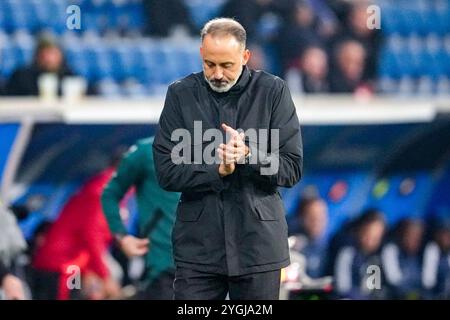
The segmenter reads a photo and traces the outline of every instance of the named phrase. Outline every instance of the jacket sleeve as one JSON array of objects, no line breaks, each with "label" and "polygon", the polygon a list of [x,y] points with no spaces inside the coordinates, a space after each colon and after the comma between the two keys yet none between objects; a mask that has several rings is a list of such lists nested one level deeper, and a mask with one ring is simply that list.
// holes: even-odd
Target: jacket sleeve
[{"label": "jacket sleeve", "polygon": [[295,185],[302,177],[303,158],[303,151],[301,131],[300,126],[295,107],[288,88],[285,82],[281,79],[277,79],[281,85],[276,85],[274,94],[275,98],[272,108],[269,139],[267,139],[268,147],[262,150],[261,146],[256,143],[249,142],[249,147],[251,151],[251,155],[249,159],[249,164],[245,165],[245,172],[258,182],[274,186],[291,187]]},{"label": "jacket sleeve", "polygon": [[[116,171],[106,186],[102,194],[102,207],[110,229],[113,234],[126,234],[127,232],[120,215],[120,203],[122,199],[131,187],[143,179],[145,175],[145,171],[141,160],[142,147],[132,146],[128,152],[121,161]],[[148,145],[146,146],[149,148],[152,146]]]},{"label": "jacket sleeve", "polygon": [[162,188],[167,191],[183,192],[187,191],[200,192],[213,191],[220,192],[225,186],[223,181],[218,172],[219,164],[205,164],[179,163],[175,164],[172,160],[171,153],[178,141],[172,141],[171,137],[173,131],[180,128],[184,128],[184,122],[181,115],[179,102],[174,91],[173,85],[171,85],[168,90],[163,110],[159,120],[159,129],[153,144],[153,150],[155,166],[159,183]]}]

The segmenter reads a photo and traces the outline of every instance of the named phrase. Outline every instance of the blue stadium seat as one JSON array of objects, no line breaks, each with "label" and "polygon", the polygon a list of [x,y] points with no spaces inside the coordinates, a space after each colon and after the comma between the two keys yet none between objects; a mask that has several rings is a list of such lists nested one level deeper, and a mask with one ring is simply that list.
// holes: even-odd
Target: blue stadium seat
[{"label": "blue stadium seat", "polygon": [[84,0],[79,4],[82,12],[83,26],[83,30],[97,31],[99,33],[103,33],[108,30],[123,31],[141,31],[144,26],[144,18],[142,5],[142,1],[131,0],[129,1],[112,1],[114,0],[100,1]]},{"label": "blue stadium seat", "polygon": [[378,90],[384,93],[394,95],[392,94],[398,93],[398,81],[397,81],[393,78],[389,76],[385,76],[380,74],[378,81]]},{"label": "blue stadium seat", "polygon": [[41,29],[45,28],[51,19],[53,19],[52,14],[48,7],[48,1],[32,0],[29,2],[30,9],[33,13],[33,17],[35,18],[35,23],[36,23],[35,27],[33,31],[37,32]]},{"label": "blue stadium seat", "polygon": [[30,23],[27,16],[27,8],[25,3],[21,1],[17,0],[4,0],[4,11],[7,18],[5,22],[6,26],[6,30],[10,33],[20,30],[25,31],[29,30],[29,25]]},{"label": "blue stadium seat", "polygon": [[397,18],[396,17],[396,12],[395,8],[391,5],[386,5],[381,8],[381,12],[382,30],[385,36],[390,36],[399,32],[399,22]]},{"label": "blue stadium seat", "polygon": [[134,97],[140,97],[144,96],[148,94],[148,91],[144,85],[140,83],[133,79],[129,79],[123,83],[122,86],[123,87],[122,91],[124,95]]},{"label": "blue stadium seat", "polygon": [[120,79],[134,78],[138,78],[141,62],[140,58],[136,44],[126,44],[124,45],[119,43],[112,51],[112,55],[115,63],[120,66]]},{"label": "blue stadium seat", "polygon": [[200,28],[209,20],[214,17],[218,15],[222,7],[226,1],[224,0],[183,0],[188,9],[190,13],[192,19],[196,26]]},{"label": "blue stadium seat", "polygon": [[157,84],[161,84],[166,83],[169,76],[168,74],[169,72],[166,68],[165,61],[165,57],[163,52],[155,42],[144,42],[146,43],[139,44],[137,48],[136,55],[141,60],[138,60],[140,64],[139,68],[136,71],[136,77],[141,82],[147,85]]},{"label": "blue stadium seat", "polygon": [[120,86],[114,80],[109,78],[105,78],[98,82],[98,90],[100,95],[106,98],[116,98],[121,96],[122,94]]},{"label": "blue stadium seat", "polygon": [[79,43],[69,47],[66,47],[65,52],[66,59],[68,64],[74,71],[76,73],[82,76],[91,81],[93,80],[93,75],[90,68],[84,49]]},{"label": "blue stadium seat", "polygon": [[450,190],[450,168],[447,168],[441,175],[433,188],[433,194],[428,204],[427,203],[427,208],[426,212],[431,213],[429,214],[437,213],[445,209],[450,213],[450,198],[448,195],[448,190]]},{"label": "blue stadium seat", "polygon": [[146,19],[144,14],[144,10],[142,6],[142,2],[140,1],[132,1],[127,4],[127,9],[128,27],[129,31],[142,31],[144,28]]},{"label": "blue stadium seat", "polygon": [[9,77],[14,70],[18,67],[18,62],[16,57],[14,48],[11,42],[9,40],[8,42],[3,44],[2,51],[1,75],[4,78],[9,78]]},{"label": "blue stadium seat", "polygon": [[401,75],[400,71],[397,64],[397,59],[394,53],[388,48],[384,48],[381,50],[380,57],[380,62],[378,68],[378,72],[380,76],[381,77],[385,77],[395,79],[399,79]]},{"label": "blue stadium seat", "polygon": [[14,53],[16,57],[16,61],[17,65],[22,66],[28,65],[32,62],[34,51],[34,43],[32,42],[25,41],[20,43],[16,43],[16,44],[14,48]]},{"label": "blue stadium seat", "polygon": [[435,90],[436,94],[442,96],[449,97],[450,93],[450,77],[445,76],[441,76],[435,83]]},{"label": "blue stadium seat", "polygon": [[[193,54],[192,50],[187,49],[183,46],[173,47],[173,51],[168,52],[168,56],[167,59],[173,61],[172,68],[173,68],[172,79],[171,81],[181,78],[185,77],[193,72],[198,71],[198,68],[196,68],[195,61],[193,58]],[[197,54],[198,56],[198,51]]]},{"label": "blue stadium seat", "polygon": [[394,55],[397,67],[398,67],[400,75],[402,76],[406,76],[413,77],[416,75],[416,67],[417,65],[414,60],[414,56],[410,52],[405,50],[406,51],[399,52]]},{"label": "blue stadium seat", "polygon": [[449,34],[450,32],[450,6],[447,1],[447,7],[436,11],[435,14],[436,27],[436,31],[439,35],[444,36]]},{"label": "blue stadium seat", "polygon": [[423,34],[423,22],[419,13],[416,8],[413,7],[409,8],[405,8],[398,12],[401,23],[400,29],[400,33],[406,36],[413,34]]},{"label": "blue stadium seat", "polygon": [[439,28],[439,21],[436,13],[432,8],[428,8],[426,11],[422,12],[423,17],[424,21],[424,35],[437,32]]},{"label": "blue stadium seat", "polygon": [[127,9],[125,3],[126,2],[118,2],[113,1],[109,3],[107,10],[107,11],[109,18],[109,28],[121,29],[121,30],[125,29],[128,25],[129,22]]},{"label": "blue stadium seat", "polygon": [[47,21],[43,27],[51,30],[55,33],[59,35],[63,34],[64,32],[68,31],[66,23],[67,13],[66,15],[66,10],[69,4],[65,1],[55,0],[46,0],[47,4],[46,3],[47,9],[50,14]]},{"label": "blue stadium seat", "polygon": [[426,52],[422,52],[421,57],[422,70],[422,74],[429,76],[429,77],[435,81],[440,78],[444,73],[445,75],[445,69],[442,63],[441,56],[438,52],[434,53]]},{"label": "blue stadium seat", "polygon": [[0,31],[6,29],[6,21],[5,6],[3,2],[1,0],[0,3]]},{"label": "blue stadium seat", "polygon": [[90,55],[89,62],[90,60],[90,66],[94,73],[94,79],[99,80],[107,78],[113,77],[113,64],[111,60],[106,47],[99,47],[93,48],[89,48],[87,54]]}]

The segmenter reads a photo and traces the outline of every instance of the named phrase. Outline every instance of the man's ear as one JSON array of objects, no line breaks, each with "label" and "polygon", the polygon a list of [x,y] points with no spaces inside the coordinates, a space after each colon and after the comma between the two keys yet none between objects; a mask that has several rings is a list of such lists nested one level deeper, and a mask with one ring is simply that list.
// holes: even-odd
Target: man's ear
[{"label": "man's ear", "polygon": [[243,55],[243,65],[246,65],[249,60],[251,56],[251,52],[247,49],[245,49]]},{"label": "man's ear", "polygon": [[198,51],[200,51],[200,55],[203,60],[203,48],[204,47],[200,46],[200,50]]}]

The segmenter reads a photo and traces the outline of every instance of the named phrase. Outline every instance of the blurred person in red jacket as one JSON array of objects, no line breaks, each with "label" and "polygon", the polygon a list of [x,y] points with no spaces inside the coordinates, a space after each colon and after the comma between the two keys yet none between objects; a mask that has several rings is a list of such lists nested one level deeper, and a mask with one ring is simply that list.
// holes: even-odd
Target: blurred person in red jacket
[{"label": "blurred person in red jacket", "polygon": [[[32,262],[33,270],[32,290],[34,299],[68,299],[81,292],[70,289],[80,289],[82,283],[84,292],[88,292],[86,298],[91,299],[118,298],[120,294],[120,287],[117,281],[112,276],[108,266],[109,256],[108,248],[113,239],[108,227],[107,222],[102,210],[100,199],[104,186],[109,180],[115,169],[111,166],[93,177],[66,203],[59,217],[49,229],[41,246],[37,248]],[[86,285],[89,290],[84,290]]]}]

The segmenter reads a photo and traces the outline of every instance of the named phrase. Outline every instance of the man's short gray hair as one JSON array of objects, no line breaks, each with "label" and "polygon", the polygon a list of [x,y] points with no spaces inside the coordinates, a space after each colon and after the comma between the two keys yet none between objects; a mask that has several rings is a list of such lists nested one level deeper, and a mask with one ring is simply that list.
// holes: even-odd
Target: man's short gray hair
[{"label": "man's short gray hair", "polygon": [[203,42],[205,36],[209,34],[213,36],[219,35],[232,35],[245,49],[246,45],[246,32],[244,28],[240,23],[235,20],[231,18],[215,18],[215,19],[208,21],[204,26],[201,31],[201,41]]}]

